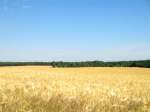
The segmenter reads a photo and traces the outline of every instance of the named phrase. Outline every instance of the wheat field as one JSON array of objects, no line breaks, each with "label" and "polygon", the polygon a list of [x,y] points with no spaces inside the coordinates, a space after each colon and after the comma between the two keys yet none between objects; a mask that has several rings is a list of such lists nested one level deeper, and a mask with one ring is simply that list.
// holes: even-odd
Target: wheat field
[{"label": "wheat field", "polygon": [[144,68],[105,68],[107,67],[101,68],[54,68],[46,66],[19,66],[17,67],[0,67],[0,112],[150,112],[150,69]]}]

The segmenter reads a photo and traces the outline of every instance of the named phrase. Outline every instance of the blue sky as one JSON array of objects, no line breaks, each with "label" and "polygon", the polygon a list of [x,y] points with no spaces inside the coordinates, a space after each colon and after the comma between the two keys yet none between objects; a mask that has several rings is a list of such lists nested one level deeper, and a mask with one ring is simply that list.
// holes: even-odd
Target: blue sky
[{"label": "blue sky", "polygon": [[70,61],[101,60],[108,61],[127,60],[150,59],[150,0],[0,0],[0,61],[53,61],[51,60],[59,61],[57,60]]}]

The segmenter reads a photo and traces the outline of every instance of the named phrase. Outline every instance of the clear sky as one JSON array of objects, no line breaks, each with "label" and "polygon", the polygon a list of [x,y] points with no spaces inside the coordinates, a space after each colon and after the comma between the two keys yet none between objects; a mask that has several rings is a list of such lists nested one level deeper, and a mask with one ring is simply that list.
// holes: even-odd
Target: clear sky
[{"label": "clear sky", "polygon": [[106,61],[127,60],[150,59],[150,0],[0,0],[0,61],[51,61],[56,60],[71,61],[102,60]]}]

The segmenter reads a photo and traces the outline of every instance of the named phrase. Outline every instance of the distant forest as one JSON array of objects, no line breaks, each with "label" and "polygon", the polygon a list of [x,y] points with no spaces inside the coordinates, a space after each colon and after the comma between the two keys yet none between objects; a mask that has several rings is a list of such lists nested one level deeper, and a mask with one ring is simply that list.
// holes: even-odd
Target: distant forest
[{"label": "distant forest", "polygon": [[0,62],[0,66],[20,66],[35,65],[45,66],[60,67],[139,67],[150,68],[150,60],[142,60],[138,61],[122,61],[112,62],[96,61],[91,61],[75,62],[65,62],[61,61],[45,62]]}]

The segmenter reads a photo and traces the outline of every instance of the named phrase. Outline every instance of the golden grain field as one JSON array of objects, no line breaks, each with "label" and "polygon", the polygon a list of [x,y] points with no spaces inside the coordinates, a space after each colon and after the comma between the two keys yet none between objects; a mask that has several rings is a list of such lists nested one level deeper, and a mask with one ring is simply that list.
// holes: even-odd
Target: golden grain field
[{"label": "golden grain field", "polygon": [[0,112],[150,112],[150,69],[142,68],[81,68],[53,68],[46,66],[23,66],[21,67],[0,67]]}]

